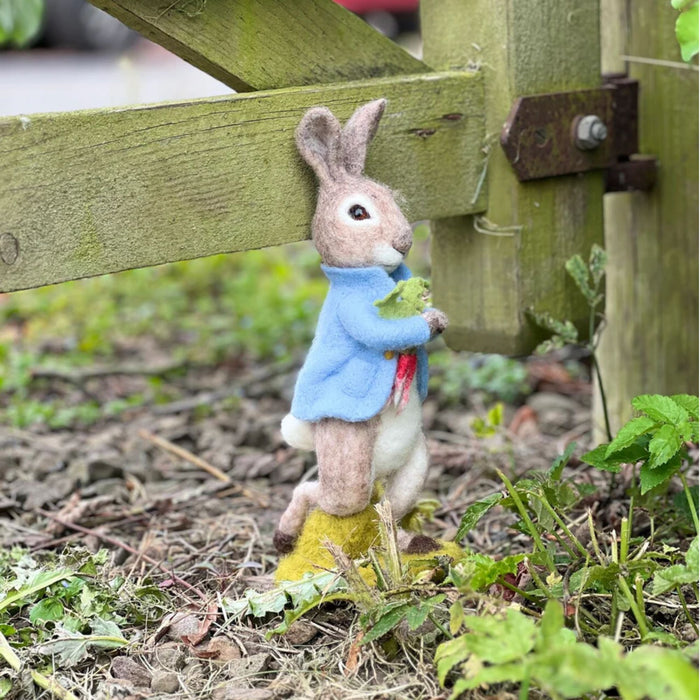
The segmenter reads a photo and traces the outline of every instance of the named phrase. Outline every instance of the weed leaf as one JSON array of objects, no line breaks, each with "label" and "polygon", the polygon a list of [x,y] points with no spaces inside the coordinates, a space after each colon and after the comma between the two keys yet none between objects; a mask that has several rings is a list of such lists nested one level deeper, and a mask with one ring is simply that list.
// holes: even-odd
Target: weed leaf
[{"label": "weed leaf", "polygon": [[61,666],[72,666],[86,658],[92,648],[107,649],[114,649],[124,646],[129,643],[122,635],[117,625],[113,622],[97,618],[91,624],[94,635],[84,635],[78,632],[73,632],[58,624],[56,629],[59,637],[37,646],[37,651],[44,655],[49,655],[56,659]]},{"label": "weed leaf", "polygon": [[656,596],[661,595],[672,589],[677,585],[687,584],[696,582],[698,578],[697,572],[690,571],[688,567],[681,564],[677,564],[662,569],[656,572],[653,582],[652,589],[652,595]]},{"label": "weed leaf", "polygon": [[495,666],[484,666],[473,657],[465,665],[467,669],[467,677],[460,679],[456,682],[450,699],[454,700],[462,695],[465,691],[485,685],[507,682],[519,683],[525,680],[528,675],[528,670],[525,664],[521,661]]},{"label": "weed leaf", "polygon": [[677,40],[680,46],[682,57],[684,61],[689,62],[698,53],[699,47],[699,33],[698,29],[699,15],[699,7],[697,1],[679,15],[676,21],[675,31]]},{"label": "weed leaf", "polygon": [[561,321],[557,320],[548,313],[538,313],[530,311],[530,313],[537,324],[556,335],[552,340],[560,347],[563,344],[569,343],[574,344],[578,341],[578,331],[570,320]]},{"label": "weed leaf", "polygon": [[698,442],[698,427],[699,425],[697,421],[686,421],[677,426],[677,428],[679,435],[683,441],[689,441]]},{"label": "weed leaf", "polygon": [[656,425],[655,421],[647,416],[641,416],[631,420],[621,428],[615,438],[607,447],[605,454],[606,458],[619,451],[633,444],[638,437],[646,433]]},{"label": "weed leaf", "polygon": [[679,585],[693,583],[697,582],[700,573],[699,568],[699,540],[696,536],[691,543],[685,557],[686,561],[685,564],[678,564],[663,568],[659,570],[655,573],[652,585],[652,595],[657,596],[663,594]]},{"label": "weed leaf", "polygon": [[64,614],[64,607],[61,601],[55,597],[50,597],[42,600],[37,603],[30,609],[29,616],[30,621],[33,625],[40,621],[51,621],[60,620]]},{"label": "weed leaf", "polygon": [[615,473],[620,472],[620,465],[625,461],[615,461],[619,455],[613,455],[613,458],[607,458],[606,456],[609,444],[602,444],[581,456],[581,460],[586,463],[599,469]]},{"label": "weed leaf", "polygon": [[700,574],[700,563],[699,538],[696,536],[689,546],[689,549],[686,555],[686,565],[692,570],[695,575],[695,579],[697,580]]},{"label": "weed leaf", "polygon": [[589,304],[593,303],[596,294],[595,290],[590,287],[589,282],[589,272],[588,268],[580,255],[577,254],[567,260],[565,264],[565,268],[574,281]]},{"label": "weed leaf", "polygon": [[686,394],[678,394],[670,397],[673,401],[684,408],[691,416],[697,420],[700,416],[700,402],[698,397]]},{"label": "weed leaf", "polygon": [[248,616],[263,617],[271,613],[280,613],[291,603],[295,609],[299,608],[310,601],[323,598],[326,594],[346,588],[345,580],[331,572],[323,572],[316,575],[306,575],[299,581],[282,582],[279,586],[267,591],[259,592],[252,589],[247,589],[243,597],[236,600],[224,597],[223,606],[227,613],[237,617]]},{"label": "weed leaf", "polygon": [[484,661],[493,664],[501,664],[520,659],[533,649],[536,637],[536,627],[534,621],[517,610],[507,609],[505,619],[494,616],[465,616],[464,624],[470,631],[464,635],[467,649]]},{"label": "weed leaf", "polygon": [[676,425],[684,421],[687,421],[689,417],[688,412],[684,407],[669,397],[661,395],[642,395],[635,397],[632,401],[632,406],[637,410],[645,414],[654,420],[658,422],[670,423]]},{"label": "weed leaf", "polygon": [[655,468],[665,464],[680,450],[681,444],[681,438],[676,427],[669,425],[663,425],[654,435],[649,444],[650,459],[648,463],[648,467]]},{"label": "weed leaf", "polygon": [[617,674],[617,667],[614,661],[606,658],[599,649],[584,643],[575,643],[575,635],[572,634],[571,644],[558,644],[532,659],[531,674],[544,689],[550,693],[569,698],[578,698],[593,691],[601,690],[614,685]]},{"label": "weed leaf", "polygon": [[680,467],[680,458],[678,454],[676,457],[660,467],[653,468],[648,464],[643,464],[640,470],[640,485],[642,495],[646,493],[650,490],[661,484],[676,473]]},{"label": "weed leaf", "polygon": [[450,608],[450,615],[449,626],[450,632],[454,637],[461,628],[465,615],[464,608],[460,600],[456,600]]},{"label": "weed leaf", "polygon": [[412,604],[410,603],[404,603],[396,607],[390,609],[383,615],[379,618],[369,631],[364,636],[361,643],[365,644],[378,639],[382,637],[396,627],[405,617]]},{"label": "weed leaf", "polygon": [[538,649],[545,649],[554,642],[560,631],[564,626],[564,618],[562,606],[558,601],[553,600],[549,600],[546,605],[542,616],[538,639],[536,645]]},{"label": "weed leaf", "polygon": [[607,264],[608,257],[606,251],[600,246],[596,244],[593,244],[589,258],[589,267],[594,286],[597,289],[605,273],[605,268]]},{"label": "weed leaf", "polygon": [[27,582],[14,592],[10,593],[0,601],[0,612],[16,604],[21,605],[27,602],[37,593],[59,582],[72,577],[74,575],[72,571],[67,569],[55,571],[37,571]]},{"label": "weed leaf", "polygon": [[698,670],[677,651],[650,645],[643,645],[629,653],[624,660],[618,675],[617,686],[624,700],[639,700],[648,697],[658,700],[697,700],[698,692]]},{"label": "weed leaf", "polygon": [[554,480],[560,480],[563,470],[577,446],[576,441],[568,444],[563,453],[556,458],[550,467],[549,474],[550,478]]},{"label": "weed leaf", "polygon": [[452,668],[466,660],[469,655],[469,650],[466,644],[466,635],[461,635],[439,645],[436,651],[435,660],[437,667],[438,679],[443,686],[447,675]]},{"label": "weed leaf", "polygon": [[435,606],[443,602],[446,596],[443,594],[438,594],[423,601],[417,606],[409,606],[405,616],[410,630],[415,630],[423,624]]},{"label": "weed leaf", "polygon": [[494,506],[500,502],[503,498],[503,493],[496,493],[490,495],[485,498],[475,502],[467,508],[461,520],[455,539],[458,542],[472,530],[483,516]]},{"label": "weed leaf", "polygon": [[524,560],[526,555],[520,554],[507,556],[497,562],[490,557],[483,555],[476,554],[472,559],[468,560],[468,565],[473,563],[474,567],[470,581],[470,585],[473,590],[480,590],[485,588],[496,582],[500,577],[506,574],[516,574],[519,563]]}]

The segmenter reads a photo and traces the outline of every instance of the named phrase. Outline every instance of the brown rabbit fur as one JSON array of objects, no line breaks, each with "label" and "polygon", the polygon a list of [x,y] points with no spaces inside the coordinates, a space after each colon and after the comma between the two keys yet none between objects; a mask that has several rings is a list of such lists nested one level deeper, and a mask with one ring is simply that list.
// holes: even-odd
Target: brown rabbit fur
[{"label": "brown rabbit fur", "polygon": [[[421,424],[420,398],[414,383],[406,410],[393,408],[390,401],[391,383],[386,384],[386,362],[406,348],[390,345],[372,347],[373,361],[383,372],[385,397],[372,415],[344,419],[340,407],[337,414],[323,414],[309,418],[289,414],[282,423],[282,434],[290,445],[306,449],[315,449],[318,461],[319,481],[304,482],[295,489],[291,502],[282,516],[273,542],[280,552],[290,551],[310,508],[316,506],[333,515],[346,516],[359,512],[369,503],[375,478],[383,476],[389,479],[384,497],[390,501],[395,519],[399,519],[413,507],[423,485],[428,465],[427,450]],[[313,169],[319,180],[318,202],[312,224],[312,238],[333,288],[332,274],[348,275],[342,269],[356,269],[358,274],[379,275],[392,289],[396,274],[411,246],[412,231],[388,187],[371,180],[362,174],[369,144],[375,133],[387,102],[381,98],[358,108],[343,129],[333,114],[325,107],[313,108],[305,114],[296,132],[296,142],[301,156]],[[413,333],[419,332],[421,339],[407,345],[418,346],[444,329],[447,323],[445,314],[430,308],[419,317],[400,321],[371,321],[386,326],[392,333],[411,328]],[[311,351],[323,362],[337,350],[337,344],[319,348],[319,329]],[[399,539],[405,550],[411,548],[411,538],[404,535]],[[306,368],[306,363],[297,386],[297,394]]]}]

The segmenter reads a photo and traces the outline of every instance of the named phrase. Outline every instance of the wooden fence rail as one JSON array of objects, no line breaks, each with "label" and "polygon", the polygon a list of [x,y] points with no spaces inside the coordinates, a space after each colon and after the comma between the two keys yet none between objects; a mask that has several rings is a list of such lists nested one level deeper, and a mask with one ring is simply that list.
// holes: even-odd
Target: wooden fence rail
[{"label": "wooden fence rail", "polygon": [[485,207],[485,191],[479,187],[483,133],[483,89],[477,72],[417,75],[261,92],[173,104],[0,119],[0,185],[1,237],[0,291],[10,291],[131,268],[290,242],[308,237],[316,184],[297,156],[292,134],[303,112],[313,105],[326,104],[341,118],[347,118],[358,104],[382,96],[390,102],[368,162],[368,172],[402,192],[410,219],[451,216],[477,211]]}]

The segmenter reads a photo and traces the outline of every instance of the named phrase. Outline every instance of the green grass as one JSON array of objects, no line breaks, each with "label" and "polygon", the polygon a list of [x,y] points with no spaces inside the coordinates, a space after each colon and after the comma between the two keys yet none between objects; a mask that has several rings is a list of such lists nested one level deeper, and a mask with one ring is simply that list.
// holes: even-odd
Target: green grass
[{"label": "green grass", "polygon": [[94,366],[136,365],[143,368],[145,377],[154,361],[179,366],[230,364],[241,367],[259,361],[283,361],[299,355],[311,342],[316,319],[328,285],[319,268],[318,256],[307,243],[280,248],[219,256],[94,278],[8,295],[0,299],[0,413],[8,423],[20,427],[42,422],[52,428],[86,425],[115,415],[144,402],[170,398],[161,376],[152,376],[144,390],[109,400],[86,400],[84,396],[68,399],[47,394],[33,373],[38,369],[69,373]]},{"label": "green grass", "polygon": [[[318,257],[306,244],[296,246],[213,257],[83,280],[8,295],[0,305],[0,324],[21,329],[23,344],[29,347],[51,348],[64,363],[79,365],[126,354],[130,345],[145,333],[176,356],[202,362],[211,362],[243,352],[257,359],[287,357],[310,339],[314,320],[327,285],[318,267]],[[46,359],[50,352],[44,350],[40,359]]]}]

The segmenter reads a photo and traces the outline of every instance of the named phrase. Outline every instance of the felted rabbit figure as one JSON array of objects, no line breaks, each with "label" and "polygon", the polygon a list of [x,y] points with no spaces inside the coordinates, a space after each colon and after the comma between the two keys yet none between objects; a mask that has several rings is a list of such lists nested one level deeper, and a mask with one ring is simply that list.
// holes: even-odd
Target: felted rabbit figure
[{"label": "felted rabbit figure", "polygon": [[[295,135],[300,156],[312,167],[319,181],[318,200],[311,231],[313,242],[321,257],[323,270],[331,285],[321,311],[315,337],[296,383],[291,411],[282,422],[282,436],[293,447],[316,450],[319,479],[298,485],[274,535],[274,545],[282,553],[291,551],[310,508],[317,506],[332,515],[347,516],[361,511],[369,504],[375,479],[387,479],[385,496],[397,521],[413,507],[426,478],[428,454],[422,429],[421,402],[427,393],[427,356],[423,344],[446,328],[447,318],[440,310],[430,309],[408,318],[392,319],[381,318],[374,304],[412,274],[403,262],[412,244],[412,231],[389,188],[362,175],[366,156],[387,102],[381,98],[357,108],[343,129],[334,115],[325,107],[312,108],[303,116]],[[405,368],[408,351],[415,357],[406,402],[392,401],[398,368]],[[399,544],[403,551],[419,551],[435,541],[400,531]]]}]

